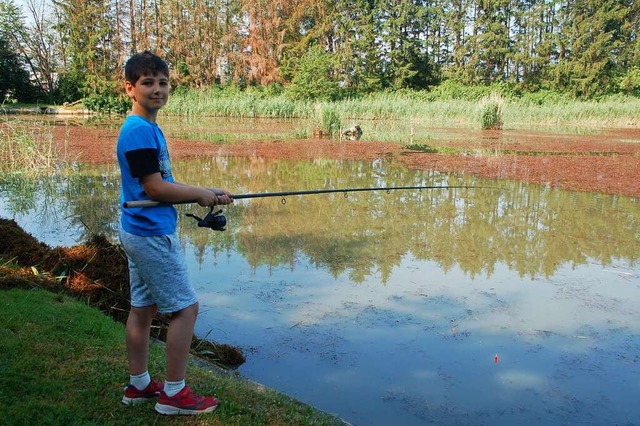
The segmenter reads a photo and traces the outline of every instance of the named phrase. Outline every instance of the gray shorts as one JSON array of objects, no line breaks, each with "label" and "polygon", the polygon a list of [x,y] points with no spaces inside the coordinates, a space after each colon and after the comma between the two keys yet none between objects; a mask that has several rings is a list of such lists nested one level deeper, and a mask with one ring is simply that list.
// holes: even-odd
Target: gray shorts
[{"label": "gray shorts", "polygon": [[176,234],[146,237],[134,235],[120,229],[119,235],[121,245],[127,255],[130,275],[131,301],[131,307],[145,307],[153,305],[157,305],[159,312],[166,314],[179,311],[192,305],[198,301],[194,288],[189,280],[183,251],[179,240]]}]

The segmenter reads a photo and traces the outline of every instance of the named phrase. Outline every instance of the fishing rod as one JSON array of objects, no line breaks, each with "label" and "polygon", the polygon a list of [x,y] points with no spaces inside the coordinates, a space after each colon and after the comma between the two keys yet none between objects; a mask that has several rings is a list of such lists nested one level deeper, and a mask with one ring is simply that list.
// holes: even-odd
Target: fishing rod
[{"label": "fishing rod", "polygon": [[[277,192],[258,193],[236,194],[231,197],[234,200],[256,198],[277,197],[281,197],[282,204],[286,204],[286,196],[337,193],[343,193],[346,198],[350,192],[376,191],[415,190],[430,189],[462,189],[479,188],[475,186],[455,185],[447,185],[445,186],[404,186],[382,187],[370,187],[331,189],[305,190]],[[185,214],[197,220],[199,227],[207,227],[219,231],[224,231],[227,221],[221,210],[213,212],[213,205],[208,214],[203,218],[190,214]],[[140,200],[138,201],[130,201],[122,203],[124,208],[131,208],[154,207],[167,206],[177,204],[190,204],[198,202],[194,200],[175,202],[165,202],[150,200]]]}]

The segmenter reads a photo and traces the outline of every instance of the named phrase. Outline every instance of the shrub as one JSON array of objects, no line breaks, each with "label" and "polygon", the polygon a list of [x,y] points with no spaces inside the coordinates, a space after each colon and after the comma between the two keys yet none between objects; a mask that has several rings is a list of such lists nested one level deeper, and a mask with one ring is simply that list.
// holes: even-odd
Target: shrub
[{"label": "shrub", "polygon": [[620,78],[618,83],[620,90],[627,94],[635,96],[640,96],[640,67],[633,67],[626,72],[625,75]]},{"label": "shrub", "polygon": [[560,93],[555,91],[542,89],[535,92],[531,92],[523,94],[521,98],[523,102],[535,105],[539,105],[560,104],[567,101],[567,97]]},{"label": "shrub", "polygon": [[86,108],[92,111],[109,114],[110,113],[125,114],[131,107],[131,103],[128,97],[124,95],[102,94],[94,94],[83,99],[83,103]]},{"label": "shrub", "polygon": [[290,84],[287,89],[287,93],[293,100],[309,100],[330,101],[337,100],[340,96],[340,90],[338,82],[332,77],[334,71],[333,56],[323,50],[318,46],[312,46],[309,50],[300,60],[297,71]]},{"label": "shrub", "polygon": [[320,127],[324,132],[328,132],[331,136],[331,137],[335,137],[339,133],[341,126],[341,118],[334,106],[328,105],[318,104],[316,107],[316,118],[315,120],[317,124],[316,127]]},{"label": "shrub", "polygon": [[491,129],[501,129],[503,125],[503,109],[504,101],[500,95],[496,94],[483,98],[480,104],[480,120],[481,128],[486,130]]}]

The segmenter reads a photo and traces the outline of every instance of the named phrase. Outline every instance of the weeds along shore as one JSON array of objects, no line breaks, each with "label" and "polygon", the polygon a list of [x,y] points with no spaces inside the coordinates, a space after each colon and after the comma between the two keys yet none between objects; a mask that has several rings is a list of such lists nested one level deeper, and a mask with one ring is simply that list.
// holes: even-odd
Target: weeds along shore
[{"label": "weeds along shore", "polygon": [[186,90],[173,94],[163,112],[174,115],[198,115],[243,118],[255,117],[310,120],[320,127],[327,127],[326,116],[337,117],[343,127],[352,122],[375,120],[408,120],[417,125],[439,127],[460,127],[474,129],[485,127],[486,109],[487,104],[499,103],[502,127],[514,129],[527,128],[627,127],[639,125],[640,99],[632,96],[615,95],[596,100],[582,100],[565,97],[549,92],[511,96],[497,92],[489,87],[459,93],[455,92],[443,94],[427,92],[382,92],[356,98],[350,98],[332,102],[292,100],[283,94],[273,95],[260,90],[233,91],[216,89]]}]

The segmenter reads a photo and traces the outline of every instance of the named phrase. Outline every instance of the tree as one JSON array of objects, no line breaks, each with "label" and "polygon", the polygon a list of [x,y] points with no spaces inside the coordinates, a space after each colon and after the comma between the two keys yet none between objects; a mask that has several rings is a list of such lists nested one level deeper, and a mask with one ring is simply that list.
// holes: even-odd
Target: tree
[{"label": "tree", "polygon": [[519,8],[511,13],[514,21],[513,50],[511,57],[511,81],[522,85],[525,90],[535,90],[541,88],[548,75],[551,62],[556,60],[557,51],[554,42],[554,32],[557,27],[556,7],[555,2],[550,2],[546,0],[521,0]]},{"label": "tree", "polygon": [[[26,80],[28,81],[32,78],[38,87],[43,89],[47,86],[43,82],[33,55],[29,48],[27,32],[24,22],[24,17],[19,7],[11,0],[2,0],[0,3],[0,37],[3,41],[3,50],[5,54],[5,65],[8,70],[12,69],[17,72],[13,64],[18,64],[25,72],[27,76]],[[11,77],[22,78],[15,74]],[[15,80],[12,84],[19,84]],[[36,93],[33,89],[31,95]]]},{"label": "tree", "polygon": [[560,39],[562,56],[558,64],[553,67],[554,84],[557,89],[571,91],[575,96],[586,98],[614,92],[616,88],[616,78],[622,73],[624,66],[621,57],[625,42],[624,31],[626,17],[629,11],[628,3],[623,0],[577,0],[564,5],[562,11],[564,24]]},{"label": "tree", "polygon": [[22,102],[30,102],[34,100],[35,91],[33,86],[30,82],[28,73],[23,67],[17,54],[11,48],[8,42],[0,34],[0,74],[3,76],[0,80],[0,104],[8,100],[16,100]]},{"label": "tree", "polygon": [[339,87],[338,82],[333,79],[333,69],[334,67],[333,56],[325,51],[319,45],[314,45],[309,50],[300,60],[297,71],[291,83],[287,89],[287,93],[294,99],[321,100],[327,101],[336,100],[339,96]]},{"label": "tree", "polygon": [[426,42],[429,30],[433,25],[427,2],[420,0],[383,0],[378,3],[376,15],[376,19],[380,24],[378,39],[382,40],[383,51],[380,59],[383,63],[386,86],[396,89],[404,88],[419,89],[426,89],[437,80],[427,47]]},{"label": "tree", "polygon": [[383,89],[383,68],[380,60],[382,53],[380,44],[375,41],[380,28],[375,16],[376,8],[375,0],[338,0],[331,5],[329,23],[331,25],[325,25],[326,29],[323,40],[330,52],[336,54],[337,78],[351,93],[367,93]]},{"label": "tree", "polygon": [[68,45],[67,71],[69,75],[81,78],[80,88],[83,95],[119,91],[121,75],[121,52],[118,48],[119,42],[115,40],[116,26],[117,20],[108,2],[101,0],[53,0],[55,6],[59,11],[62,21],[60,25],[66,28],[65,41]]}]

